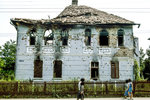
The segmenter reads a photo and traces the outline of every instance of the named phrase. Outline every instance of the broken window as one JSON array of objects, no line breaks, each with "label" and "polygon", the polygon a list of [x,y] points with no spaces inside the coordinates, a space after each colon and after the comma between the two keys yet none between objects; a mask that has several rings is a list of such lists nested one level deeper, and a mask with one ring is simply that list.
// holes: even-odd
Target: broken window
[{"label": "broken window", "polygon": [[36,36],[35,35],[36,29],[34,27],[30,32],[30,45],[35,45],[36,40]]},{"label": "broken window", "polygon": [[68,44],[68,37],[69,35],[67,30],[65,29],[63,29],[61,33],[61,37],[62,43],[63,46],[67,46]]},{"label": "broken window", "polygon": [[54,34],[53,33],[51,30],[47,30],[45,33],[44,37],[45,43],[45,45],[48,45],[53,43]]},{"label": "broken window", "polygon": [[99,62],[91,62],[91,78],[93,79],[97,79],[99,76]]},{"label": "broken window", "polygon": [[56,60],[55,62],[54,60],[54,73],[53,77],[56,78],[61,78],[62,76],[62,61],[60,61]]},{"label": "broken window", "polygon": [[124,36],[124,32],[121,28],[119,31],[118,29],[118,46],[123,46],[124,39],[123,34]]},{"label": "broken window", "polygon": [[119,62],[111,62],[111,78],[119,78]]},{"label": "broken window", "polygon": [[43,61],[39,60],[35,60],[34,63],[34,78],[42,78],[42,73]]},{"label": "broken window", "polygon": [[86,46],[90,46],[91,44],[91,30],[90,29],[86,29],[85,32],[85,42]]},{"label": "broken window", "polygon": [[108,46],[109,42],[108,44],[109,39],[108,36],[108,32],[105,30],[103,30],[100,32],[99,41],[100,46]]}]

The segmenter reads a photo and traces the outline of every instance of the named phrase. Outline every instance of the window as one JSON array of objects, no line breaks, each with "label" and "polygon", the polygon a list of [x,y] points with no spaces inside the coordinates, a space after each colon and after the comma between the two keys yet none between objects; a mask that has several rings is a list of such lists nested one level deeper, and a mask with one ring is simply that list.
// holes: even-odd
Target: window
[{"label": "window", "polygon": [[119,62],[111,62],[111,78],[119,78]]},{"label": "window", "polygon": [[44,37],[45,43],[45,45],[48,45],[53,43],[54,34],[53,33],[51,30],[47,30],[45,33]]},{"label": "window", "polygon": [[124,32],[121,28],[119,31],[118,29],[118,46],[123,46],[123,41],[124,43],[123,38],[124,40],[123,34],[124,36]]},{"label": "window", "polygon": [[54,72],[53,77],[56,78],[61,78],[62,76],[62,61],[56,61],[58,60],[54,61]]},{"label": "window", "polygon": [[33,28],[30,32],[30,45],[35,45],[36,39],[35,41],[36,37],[35,35],[36,29]]},{"label": "window", "polygon": [[35,60],[34,63],[34,78],[42,78],[42,71],[43,61],[39,60]]},{"label": "window", "polygon": [[93,79],[97,79],[99,76],[99,63],[97,62],[91,62],[91,78]]},{"label": "window", "polygon": [[105,30],[103,30],[100,32],[99,41],[100,46],[108,46],[109,42],[108,44],[108,38],[109,40],[108,36],[108,32]]},{"label": "window", "polygon": [[91,44],[91,30],[90,29],[86,29],[85,32],[85,42],[86,46],[90,46]]},{"label": "window", "polygon": [[67,46],[68,44],[68,37],[69,35],[67,30],[65,29],[63,29],[61,33],[61,37],[62,43],[63,46]]}]

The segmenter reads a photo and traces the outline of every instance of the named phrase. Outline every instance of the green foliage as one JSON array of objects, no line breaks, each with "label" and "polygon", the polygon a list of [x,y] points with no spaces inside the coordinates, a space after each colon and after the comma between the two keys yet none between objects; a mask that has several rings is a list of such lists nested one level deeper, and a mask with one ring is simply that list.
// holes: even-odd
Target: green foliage
[{"label": "green foliage", "polygon": [[13,80],[14,78],[14,73],[15,61],[16,57],[15,56],[16,50],[16,46],[15,41],[11,40],[9,41],[8,41],[1,47],[0,48],[0,60],[1,58],[0,62],[0,66],[1,64],[0,69],[1,76],[0,79],[3,80]]},{"label": "green foliage", "polygon": [[146,55],[147,53],[148,58],[146,58],[144,63],[145,65],[145,69],[143,71],[144,78],[150,80],[150,50],[147,50]]},{"label": "green foliage", "polygon": [[135,59],[134,64],[134,70],[135,80],[137,81],[141,80],[140,75],[140,68],[137,61]]},{"label": "green foliage", "polygon": [[144,60],[145,54],[142,48],[140,48],[140,76],[143,80],[144,78],[143,72],[145,67]]}]

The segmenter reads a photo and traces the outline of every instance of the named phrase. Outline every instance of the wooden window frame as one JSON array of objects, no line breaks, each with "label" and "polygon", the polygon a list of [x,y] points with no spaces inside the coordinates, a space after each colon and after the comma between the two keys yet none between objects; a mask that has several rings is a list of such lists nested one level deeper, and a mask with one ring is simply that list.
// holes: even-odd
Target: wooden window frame
[{"label": "wooden window frame", "polygon": [[[98,79],[99,77],[99,62],[91,62],[91,79]],[[92,69],[96,69],[97,71],[97,76],[93,77],[92,76]],[[97,67],[96,65],[97,63]],[[95,66],[92,66],[93,65]]]},{"label": "wooden window frame", "polygon": [[119,78],[119,62],[115,62],[111,61],[111,78]]}]

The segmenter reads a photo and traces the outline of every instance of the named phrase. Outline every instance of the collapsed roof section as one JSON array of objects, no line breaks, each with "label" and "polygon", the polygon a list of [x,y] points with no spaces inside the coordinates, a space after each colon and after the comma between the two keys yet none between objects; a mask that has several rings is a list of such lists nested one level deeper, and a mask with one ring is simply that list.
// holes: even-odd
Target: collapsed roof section
[{"label": "collapsed roof section", "polygon": [[37,24],[42,25],[48,25],[50,22],[50,20],[43,19],[39,20],[28,19],[22,18],[13,18],[9,20],[11,20],[11,24],[12,23],[16,26],[18,26],[18,23],[22,24],[31,25],[39,25]]}]

